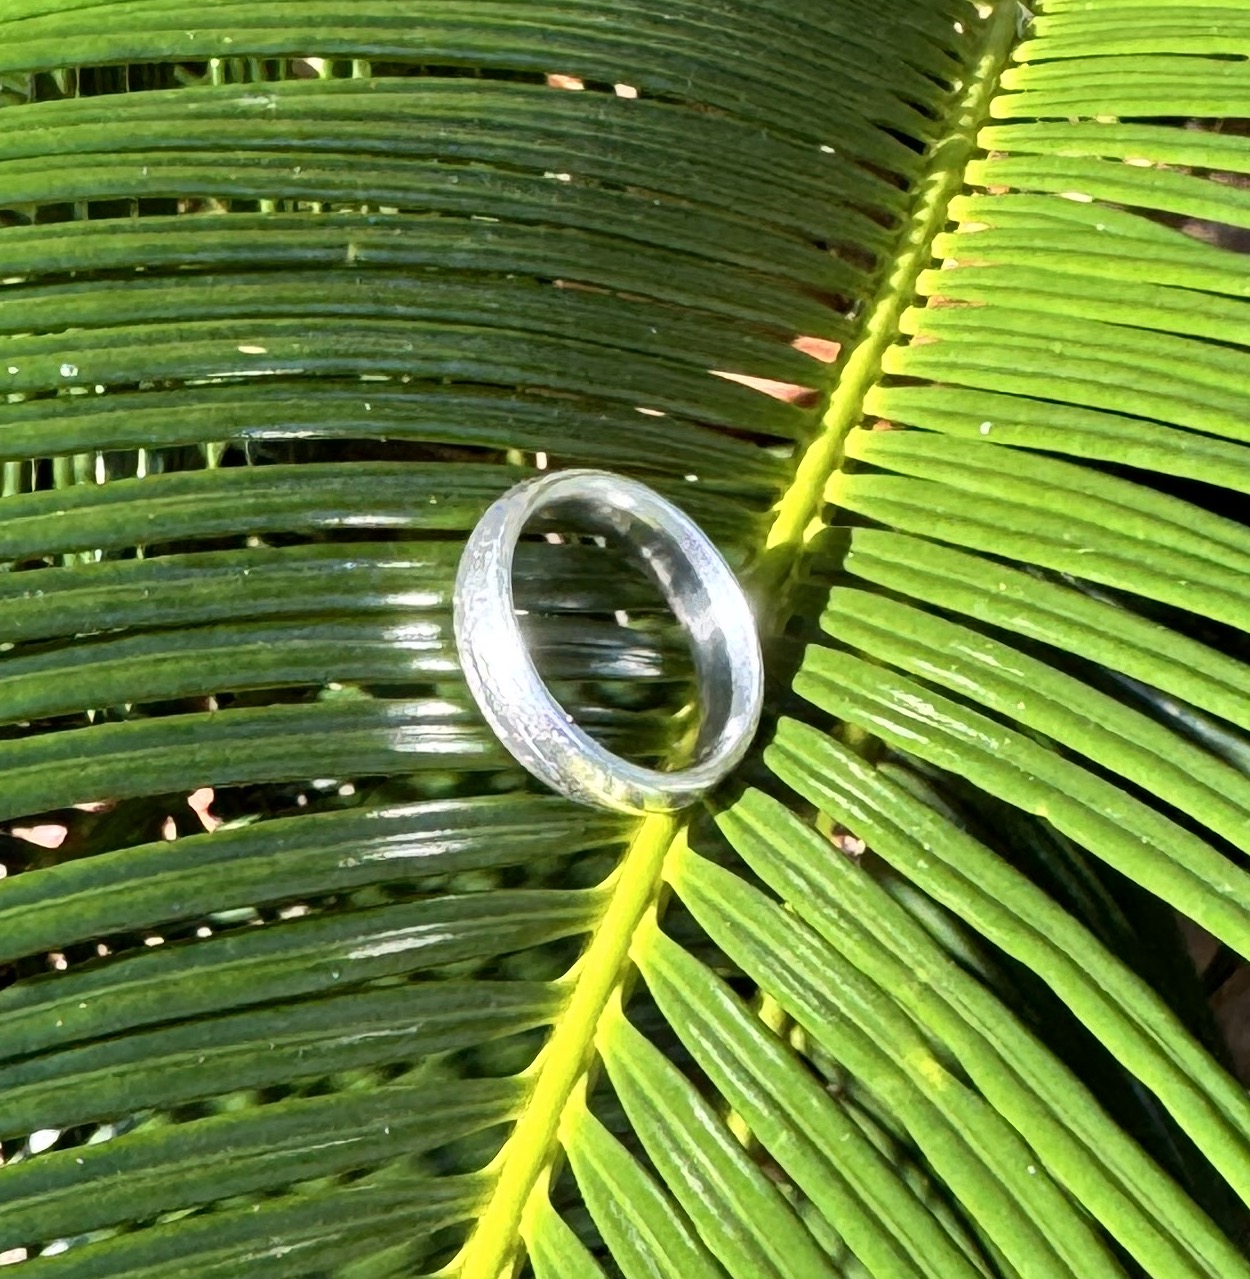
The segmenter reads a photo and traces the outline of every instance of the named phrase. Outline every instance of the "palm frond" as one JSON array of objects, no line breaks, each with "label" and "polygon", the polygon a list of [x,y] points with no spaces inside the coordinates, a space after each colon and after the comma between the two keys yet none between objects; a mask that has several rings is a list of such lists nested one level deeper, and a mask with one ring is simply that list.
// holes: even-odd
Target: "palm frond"
[{"label": "palm frond", "polygon": [[[1247,223],[1245,105],[1246,22],[1235,3],[1050,0],[1022,35],[1015,4],[634,0],[294,2],[9,0],[0,16],[0,343],[2,820],[9,824],[0,894],[0,1258],[61,1279],[289,1276],[751,1279],[1230,1279],[1249,1275],[1250,1106],[1201,1014],[1173,912],[1250,958],[1247,595],[1247,259],[1226,246]],[[680,501],[745,573],[771,631],[772,706],[759,751],[706,815],[632,822],[536,794],[471,709],[450,644],[450,585],[463,538],[492,498],[532,470],[571,463],[626,470]],[[569,712],[624,754],[663,761],[687,724],[688,661],[658,603],[610,549],[556,526],[517,563],[536,650]],[[201,834],[186,795],[209,785],[215,815]],[[21,839],[39,822],[63,831],[56,849]]]}]

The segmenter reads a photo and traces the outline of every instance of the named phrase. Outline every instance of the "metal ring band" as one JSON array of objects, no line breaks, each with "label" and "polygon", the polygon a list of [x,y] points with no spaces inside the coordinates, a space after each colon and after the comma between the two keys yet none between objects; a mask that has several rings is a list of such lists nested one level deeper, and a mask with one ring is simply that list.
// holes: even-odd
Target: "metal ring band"
[{"label": "metal ring band", "polygon": [[[454,627],[460,661],[472,695],[502,744],[527,770],[554,789],[579,802],[631,813],[677,811],[699,798],[741,760],[757,729],[762,705],[763,669],[756,625],[750,604],[728,565],[705,534],[683,512],[643,484],[602,471],[575,469],[550,473],[517,485],[488,508],[469,538],[458,569],[454,594]],[[512,575],[515,547],[525,527],[540,511],[556,511],[573,517],[588,532],[616,535],[652,576],[690,638],[703,716],[692,765],[684,770],[664,772],[638,766],[606,750],[580,729],[547,689],[528,650],[514,608]]]}]

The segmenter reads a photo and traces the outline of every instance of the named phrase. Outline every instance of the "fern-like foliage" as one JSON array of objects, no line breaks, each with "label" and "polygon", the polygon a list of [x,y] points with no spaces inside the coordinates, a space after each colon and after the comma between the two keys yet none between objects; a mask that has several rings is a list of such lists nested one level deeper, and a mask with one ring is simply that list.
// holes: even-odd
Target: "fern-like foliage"
[{"label": "fern-like foliage", "polygon": [[[1236,250],[1250,222],[1250,20],[1238,0],[1048,0],[1031,16],[1009,0],[169,0],[0,0],[0,821],[0,1261],[35,1279],[367,1279],[437,1275],[447,1279],[1249,1279],[1250,1104],[1210,1023],[1176,920],[1190,920],[1230,955],[1250,956],[1250,544],[1243,504],[1250,487],[1250,259]],[[720,542],[756,598],[766,634],[771,702],[755,753],[699,813],[634,822],[545,796],[506,756],[470,706],[450,642],[450,586],[463,539],[487,504],[526,473],[570,464],[616,468],[675,498]],[[664,762],[690,726],[688,659],[669,618],[610,547],[558,527],[522,546],[516,572],[544,669],[570,712],[623,754]]]}]

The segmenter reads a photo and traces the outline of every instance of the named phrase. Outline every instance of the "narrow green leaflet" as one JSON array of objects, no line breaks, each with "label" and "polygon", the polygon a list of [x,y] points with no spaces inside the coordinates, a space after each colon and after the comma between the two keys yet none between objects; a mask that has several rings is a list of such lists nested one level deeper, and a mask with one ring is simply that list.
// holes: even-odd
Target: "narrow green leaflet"
[{"label": "narrow green leaflet", "polygon": [[530,1262],[538,1279],[599,1279],[603,1272],[590,1252],[564,1220],[553,1209],[544,1196],[526,1224],[525,1240]]},{"label": "narrow green leaflet", "polygon": [[1023,1276],[1075,1275],[1077,1264],[1090,1274],[1117,1275],[1124,1273],[1050,1177],[1038,1156],[1002,1118],[935,1056],[917,1025],[886,991],[850,965],[802,923],[751,886],[696,854],[685,854],[672,872],[673,883],[683,902],[732,959],[742,966],[829,1055],[872,1089],[984,1231]]},{"label": "narrow green leaflet", "polygon": [[[1013,1123],[1084,1206],[1097,1216],[1143,1265],[1178,1274],[1211,1275],[1246,1271],[1245,1262],[1122,1132],[1075,1077],[1048,1054],[990,992],[965,973],[889,895],[839,855],[821,857],[821,837],[759,793],[747,794],[721,821],[764,880],[797,904],[795,909],[838,950],[887,989],[949,1049],[993,1105]],[[1211,1125],[1206,1135],[1212,1154],[1232,1181],[1244,1181],[1250,1166],[1244,1105],[1230,1122]]]},{"label": "narrow green leaflet", "polygon": [[866,1136],[827,1096],[785,1049],[774,1040],[715,975],[655,929],[641,941],[637,956],[644,978],[664,1013],[766,1150],[770,1150],[825,1218],[842,1232],[852,1252],[882,1275],[972,1276],[976,1272]]},{"label": "narrow green leaflet", "polygon": [[342,994],[151,1029],[49,1053],[0,1067],[4,1098],[0,1111],[0,1134],[11,1136],[125,1117],[155,1107],[172,1107],[220,1095],[224,1079],[233,1090],[260,1089],[306,1080],[312,1083],[338,1072],[417,1062],[430,1055],[465,1049],[497,1036],[508,1036],[548,1024],[562,1006],[560,992],[541,982],[459,982],[443,981],[408,989],[398,986]]},{"label": "narrow green leaflet", "polygon": [[736,1142],[728,1129],[671,1064],[619,1013],[604,1020],[597,1042],[607,1073],[648,1154],[725,1269],[735,1279],[759,1276],[781,1279],[833,1276],[833,1269],[776,1188]]},{"label": "narrow green leaflet", "polygon": [[125,1137],[17,1165],[10,1174],[0,1247],[10,1247],[34,1236],[59,1237],[126,1221],[132,1211],[132,1195],[142,1194],[150,1211],[252,1193],[298,1180],[313,1181],[352,1169],[379,1156],[410,1158],[476,1129],[499,1124],[512,1117],[523,1094],[514,1081],[459,1081],[439,1088],[398,1084],[330,1097],[301,1098],[170,1127],[140,1128]]},{"label": "narrow green leaflet", "polygon": [[562,1140],[582,1195],[615,1260],[627,1277],[658,1275],[678,1279],[688,1275],[698,1279],[717,1279],[725,1273],[694,1233],[687,1218],[623,1146],[584,1108],[572,1108]]}]

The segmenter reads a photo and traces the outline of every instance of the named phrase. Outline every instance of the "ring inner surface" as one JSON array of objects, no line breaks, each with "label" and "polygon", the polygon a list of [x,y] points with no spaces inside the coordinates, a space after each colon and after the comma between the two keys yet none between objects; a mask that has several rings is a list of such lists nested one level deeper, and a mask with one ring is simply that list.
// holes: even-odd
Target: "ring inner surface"
[{"label": "ring inner surface", "polygon": [[[660,768],[669,771],[702,761],[715,747],[724,732],[732,678],[727,644],[714,621],[713,602],[695,564],[679,541],[650,523],[640,512],[577,496],[558,497],[534,512],[526,532],[554,527],[563,534],[598,535],[640,570],[659,591],[655,612],[664,604],[680,626],[682,644],[694,667],[693,709],[698,727],[692,750],[688,743],[680,758],[657,761]],[[639,638],[668,639],[668,628],[640,628]],[[673,714],[680,712],[692,699],[688,697],[672,705]]]}]

